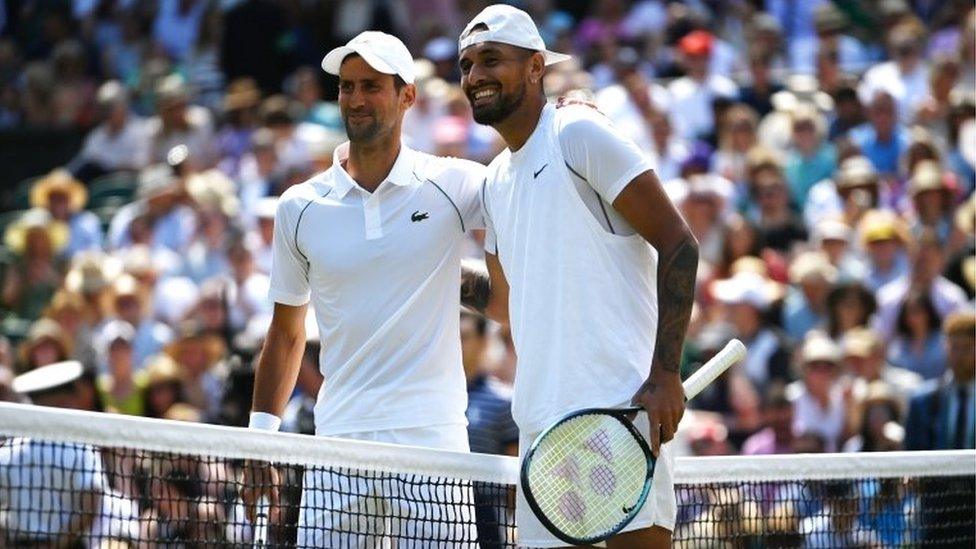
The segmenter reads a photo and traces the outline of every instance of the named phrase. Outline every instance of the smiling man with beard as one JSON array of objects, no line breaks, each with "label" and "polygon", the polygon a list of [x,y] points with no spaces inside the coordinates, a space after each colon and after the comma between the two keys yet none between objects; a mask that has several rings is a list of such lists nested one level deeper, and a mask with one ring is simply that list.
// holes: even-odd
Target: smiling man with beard
[{"label": "smiling man with beard", "polygon": [[[650,498],[625,532],[608,540],[608,547],[669,547],[676,514],[669,444],[684,410],[679,364],[693,300],[698,254],[697,244],[642,152],[595,111],[579,105],[557,110],[547,103],[541,82],[547,66],[569,58],[548,50],[527,13],[503,4],[486,8],[467,25],[459,40],[461,81],[477,122],[495,127],[509,147],[491,162],[481,196],[488,233],[485,244],[489,278],[468,278],[464,285],[466,302],[499,321],[510,322],[518,357],[512,413],[521,431],[520,450],[523,456],[536,436],[556,419],[579,408],[616,407],[635,402],[647,410],[635,422],[658,457]],[[520,490],[516,513],[520,546],[551,547],[565,545],[545,529],[526,504]]]},{"label": "smiling man with beard", "polygon": [[[289,188],[280,198],[275,220],[270,295],[275,303],[273,318],[257,368],[250,427],[277,431],[286,402],[293,391],[305,344],[305,316],[310,302],[315,312],[321,344],[319,362],[324,381],[314,409],[316,435],[468,452],[465,414],[466,383],[461,363],[459,328],[461,252],[466,230],[483,227],[479,195],[485,167],[470,161],[435,157],[412,150],[400,142],[403,115],[415,102],[414,63],[406,47],[397,38],[380,32],[365,32],[323,58],[323,69],[339,76],[339,104],[349,141],[336,149],[333,166],[304,183]],[[347,478],[321,470],[308,470],[305,475],[297,546],[334,547],[372,547],[392,538],[402,547],[474,544],[473,516],[460,486],[430,486],[429,502],[403,497],[410,489],[408,478],[381,479]],[[244,498],[253,521],[255,502],[264,494],[276,499],[277,473],[268,464],[251,463],[245,470]]]}]

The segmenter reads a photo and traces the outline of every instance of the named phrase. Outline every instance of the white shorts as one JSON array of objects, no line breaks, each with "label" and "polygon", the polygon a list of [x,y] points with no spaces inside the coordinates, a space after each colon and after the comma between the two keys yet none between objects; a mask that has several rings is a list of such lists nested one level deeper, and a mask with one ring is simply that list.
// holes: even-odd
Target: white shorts
[{"label": "white shorts", "polygon": [[[477,547],[472,494],[469,484],[431,482],[424,477],[389,474],[351,469],[331,470],[316,469],[305,471],[297,540],[298,547],[337,548],[364,548]],[[465,425],[445,425],[337,435],[341,438],[418,446],[457,451],[469,451],[467,434]]]},{"label": "white shorts", "polygon": [[[656,525],[673,531],[676,522],[677,506],[673,478],[673,456],[671,452],[671,442],[662,446],[660,454],[656,461],[650,493],[644,505],[635,517],[622,531],[626,532],[643,529]],[[551,533],[537,518],[526,501],[520,483],[517,489],[516,520],[519,547],[536,547],[541,548],[564,547],[568,544]],[[535,439],[541,432],[528,434],[520,433],[519,449],[521,461]],[[649,421],[646,414],[640,412],[634,422],[635,426],[645,437],[649,431]]]}]

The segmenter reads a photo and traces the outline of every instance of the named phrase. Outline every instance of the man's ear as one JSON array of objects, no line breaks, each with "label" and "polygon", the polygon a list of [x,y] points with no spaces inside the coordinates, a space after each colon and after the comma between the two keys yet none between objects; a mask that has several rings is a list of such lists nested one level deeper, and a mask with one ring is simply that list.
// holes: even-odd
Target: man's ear
[{"label": "man's ear", "polygon": [[531,57],[529,64],[529,78],[531,83],[535,84],[540,83],[545,72],[545,60],[544,55],[540,52],[534,52]]},{"label": "man's ear", "polygon": [[402,94],[401,99],[403,106],[405,110],[413,106],[416,100],[416,95],[417,93],[415,84],[406,84],[402,89]]}]

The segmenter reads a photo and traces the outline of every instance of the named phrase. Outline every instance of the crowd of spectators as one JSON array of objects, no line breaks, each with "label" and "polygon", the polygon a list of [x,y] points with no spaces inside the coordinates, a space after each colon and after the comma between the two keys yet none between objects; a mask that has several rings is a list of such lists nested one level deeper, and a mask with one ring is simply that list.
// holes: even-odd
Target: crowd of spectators
[{"label": "crowd of spectators", "polygon": [[[909,412],[928,413],[916,400],[946,390],[959,411],[972,407],[976,133],[976,15],[968,2],[907,0],[811,1],[606,0],[598,2],[527,0],[516,3],[533,14],[551,49],[574,54],[574,61],[555,66],[544,82],[549,96],[577,95],[589,101],[644,150],[701,245],[698,292],[682,368],[688,373],[733,336],[749,347],[747,358],[693,405],[682,436],[686,454],[712,454],[890,450],[900,448],[973,447],[973,413],[954,416],[939,436]],[[459,27],[488,2],[462,1],[73,0],[0,2],[0,129],[71,128],[89,132],[73,160],[21,184],[23,203],[2,219],[0,385],[17,373],[72,357],[83,362],[94,375],[101,409],[152,417],[185,417],[236,425],[246,424],[253,359],[269,322],[268,278],[276,195],[332,165],[332,152],[344,139],[333,83],[317,66],[323,52],[368,27],[401,35],[416,54],[418,102],[408,113],[403,128],[409,146],[431,153],[488,162],[503,144],[492,129],[475,125],[458,84],[456,37]],[[473,388],[486,381],[503,388],[514,377],[515,357],[505,328],[477,325],[478,353],[468,353]],[[285,425],[308,433],[311,404],[322,380],[311,350]],[[511,438],[486,445],[492,452],[510,451]],[[480,258],[479,234],[474,234],[467,254]]]}]

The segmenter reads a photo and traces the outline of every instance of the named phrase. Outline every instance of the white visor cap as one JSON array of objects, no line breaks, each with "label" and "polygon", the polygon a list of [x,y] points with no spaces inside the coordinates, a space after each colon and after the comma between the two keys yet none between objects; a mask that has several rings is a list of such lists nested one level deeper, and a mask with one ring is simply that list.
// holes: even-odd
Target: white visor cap
[{"label": "white visor cap", "polygon": [[414,61],[409,51],[402,41],[394,36],[379,31],[365,31],[356,36],[345,45],[331,50],[324,58],[322,62],[322,69],[331,74],[338,75],[343,60],[349,55],[354,53],[360,55],[367,64],[381,73],[400,76],[406,84],[413,84],[415,80]]},{"label": "white visor cap", "polygon": [[[511,6],[502,4],[495,4],[484,9],[467,24],[459,39],[459,52],[471,46],[484,42],[495,42],[507,44],[531,50],[543,52],[546,66],[571,59],[571,56],[547,50],[544,42],[534,22],[526,12]],[[472,32],[473,27],[484,25],[488,30]]]}]

